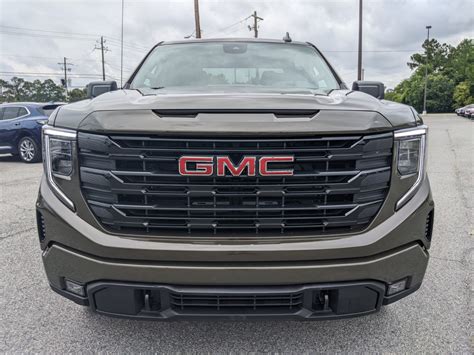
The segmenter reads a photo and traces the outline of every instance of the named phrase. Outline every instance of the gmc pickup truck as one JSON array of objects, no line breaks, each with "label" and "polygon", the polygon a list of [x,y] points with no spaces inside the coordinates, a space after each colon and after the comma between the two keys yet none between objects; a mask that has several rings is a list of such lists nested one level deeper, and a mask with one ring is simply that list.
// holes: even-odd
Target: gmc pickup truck
[{"label": "gmc pickup truck", "polygon": [[317,48],[310,43],[296,42],[287,37],[283,40],[215,39],[159,43],[152,49],[120,90],[115,82],[95,82],[88,85],[89,99],[57,108],[43,129],[44,171],[37,202],[37,219],[40,245],[48,281],[54,291],[103,315],[159,320],[223,317],[237,319],[259,318],[328,319],[369,314],[418,290],[427,266],[433,226],[434,206],[426,173],[427,128],[413,108],[383,100],[384,86],[378,82],[356,81],[350,91]]}]

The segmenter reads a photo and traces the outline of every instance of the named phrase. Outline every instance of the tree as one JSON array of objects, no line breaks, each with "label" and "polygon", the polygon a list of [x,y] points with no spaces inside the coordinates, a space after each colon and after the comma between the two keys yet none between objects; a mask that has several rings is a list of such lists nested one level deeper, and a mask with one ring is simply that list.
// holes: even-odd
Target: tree
[{"label": "tree", "polygon": [[0,79],[0,103],[6,102],[6,97],[8,90],[8,82],[4,80]]},{"label": "tree", "polygon": [[49,79],[43,80],[45,81],[36,80],[32,82],[26,81],[22,78],[14,77],[9,82],[2,80],[0,84],[2,87],[2,96],[1,98],[2,102],[16,102],[25,101],[40,102],[63,101],[65,100],[65,94],[62,86],[55,84],[53,80]]},{"label": "tree", "polygon": [[23,78],[13,77],[10,81],[6,83],[5,88],[6,88],[5,93],[5,102],[25,101],[28,96],[29,84],[25,89],[25,82]]},{"label": "tree", "polygon": [[80,89],[76,88],[69,92],[69,97],[68,95],[69,101],[70,102],[74,102],[86,99],[87,92],[86,89]]},{"label": "tree", "polygon": [[428,75],[429,89],[427,93],[427,102],[426,104],[428,112],[452,112],[453,97],[453,93],[455,85],[453,80],[447,76],[439,73],[439,74]]},{"label": "tree", "polygon": [[469,81],[465,81],[460,83],[455,87],[453,97],[454,105],[453,103],[453,108],[455,108],[462,107],[471,103],[474,102],[474,98],[472,95],[472,85],[470,85]]},{"label": "tree", "polygon": [[455,47],[445,44],[440,44],[435,38],[423,44],[424,52],[413,54],[407,64],[413,72],[409,78],[402,81],[386,96],[387,99],[407,104],[415,107],[418,111],[422,111],[425,76],[425,67],[428,71],[427,112],[451,112],[453,105],[457,107],[473,102],[474,90],[474,41],[466,38]]},{"label": "tree", "polygon": [[453,46],[446,44],[441,44],[434,38],[430,40],[426,40],[422,46],[424,50],[424,53],[415,53],[410,57],[411,61],[407,63],[408,67],[413,70],[416,69],[423,69],[424,72],[424,66],[428,64],[428,70],[431,72],[438,72],[443,71],[446,66],[448,62],[448,58],[449,54],[453,51]]},{"label": "tree", "polygon": [[453,78],[457,84],[458,84],[464,81],[467,81],[470,88],[471,95],[473,94],[474,76],[474,40],[470,39],[465,39],[455,48],[451,51],[448,57],[448,65],[446,69],[446,74]]},{"label": "tree", "polygon": [[33,90],[31,97],[32,101],[39,102],[48,102],[52,101],[56,102],[65,100],[65,96],[64,89],[60,86],[54,83],[54,80],[48,79],[42,82],[36,79],[33,83]]}]

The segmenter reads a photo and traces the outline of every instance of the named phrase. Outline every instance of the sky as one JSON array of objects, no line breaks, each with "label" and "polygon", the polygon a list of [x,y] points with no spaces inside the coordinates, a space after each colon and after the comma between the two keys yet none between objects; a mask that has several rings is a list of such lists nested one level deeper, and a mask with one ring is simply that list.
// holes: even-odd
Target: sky
[{"label": "sky", "polygon": [[[52,78],[58,83],[62,75],[62,62],[67,58],[72,87],[80,87],[91,81],[101,79],[101,53],[96,48],[100,37],[104,36],[108,50],[105,54],[107,79],[115,79],[120,83],[121,0],[0,0],[0,78],[8,79],[15,75],[30,80]],[[358,0],[200,0],[201,29],[204,38],[241,37],[246,38],[254,36],[247,27],[253,22],[247,17],[255,11],[264,19],[259,24],[259,38],[281,39],[287,30],[294,40],[312,42],[322,51],[345,82],[350,85],[357,78]],[[364,79],[382,81],[390,89],[411,73],[406,64],[413,53],[421,50],[421,46],[427,35],[425,25],[432,25],[430,35],[441,42],[456,46],[463,38],[474,38],[474,0],[364,0],[363,27],[363,57]],[[142,58],[153,45],[161,41],[180,40],[194,32],[194,9],[193,0],[124,0],[124,49],[123,82],[127,78]]]}]

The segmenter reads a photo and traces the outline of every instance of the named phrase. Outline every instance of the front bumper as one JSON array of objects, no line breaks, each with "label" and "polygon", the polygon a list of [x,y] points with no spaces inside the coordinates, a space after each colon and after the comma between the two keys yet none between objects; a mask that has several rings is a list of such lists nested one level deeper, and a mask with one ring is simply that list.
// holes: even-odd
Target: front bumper
[{"label": "front bumper", "polygon": [[[384,301],[385,287],[384,283],[365,281],[367,282],[354,282],[291,286],[275,286],[241,287],[235,286],[221,287],[209,286],[205,287],[106,282],[95,282],[87,286],[88,298],[84,297],[84,304],[89,304],[93,310],[101,314],[118,317],[165,320],[187,318],[185,319],[216,318],[247,319],[264,318],[321,319],[343,318],[370,314],[379,310]],[[416,290],[416,286],[405,291],[405,295]],[[64,291],[54,289],[59,293],[64,295]]]},{"label": "front bumper", "polygon": [[[155,240],[137,239],[114,236],[96,229],[65,207],[55,196],[44,180],[41,185],[37,207],[44,266],[50,285],[55,291],[79,304],[91,306],[96,311],[109,315],[144,318],[163,319],[206,317],[280,317],[318,319],[353,316],[375,312],[384,304],[389,304],[415,291],[420,287],[428,264],[430,240],[426,233],[427,219],[434,209],[428,182],[426,178],[417,194],[402,208],[378,226],[358,235],[336,239],[327,238],[310,242],[255,244],[215,244],[171,243]],[[202,310],[184,311],[171,307],[168,295],[172,292],[179,295],[203,294],[206,299],[235,292],[254,298],[255,294],[267,296],[284,292],[304,294],[303,307],[286,311],[237,309],[229,313],[225,308],[220,312]],[[315,309],[314,301],[322,291],[328,293],[331,306],[323,311]],[[161,308],[150,310],[145,301],[146,292],[158,292]],[[387,286],[402,279],[407,279],[406,289],[387,297]],[[66,290],[66,279],[84,286],[86,296],[80,296]],[[100,293],[111,302],[98,301]],[[104,308],[105,304],[121,306],[113,309]]]},{"label": "front bumper", "polygon": [[[393,252],[361,260],[348,260],[333,262],[292,263],[275,265],[226,265],[196,264],[186,265],[162,263],[142,263],[99,259],[73,251],[58,245],[52,245],[43,256],[45,268],[53,290],[79,304],[90,306],[100,313],[116,316],[162,319],[190,317],[258,317],[327,318],[343,317],[367,314],[378,311],[381,305],[391,303],[414,292],[420,287],[428,263],[428,254],[416,243]],[[289,309],[284,312],[260,312],[260,309],[250,312],[246,309],[240,309],[243,313],[230,313],[225,307],[219,312],[206,312],[202,308],[194,312],[185,312],[171,308],[167,296],[171,290],[178,294],[199,293],[208,298],[221,294],[233,295],[238,294],[247,294],[252,298],[256,292],[268,296],[284,292],[294,294],[305,291],[304,307]],[[151,310],[147,309],[145,303],[145,291],[166,290],[167,293],[160,295],[162,308]],[[375,281],[389,279],[395,281],[403,279],[409,280],[405,290],[392,296],[386,296],[388,281]],[[331,305],[328,309],[317,309],[313,306],[315,294],[320,291],[328,291]],[[65,280],[73,280],[84,285],[86,296],[80,296],[66,290]],[[141,280],[140,284],[130,280]]]}]

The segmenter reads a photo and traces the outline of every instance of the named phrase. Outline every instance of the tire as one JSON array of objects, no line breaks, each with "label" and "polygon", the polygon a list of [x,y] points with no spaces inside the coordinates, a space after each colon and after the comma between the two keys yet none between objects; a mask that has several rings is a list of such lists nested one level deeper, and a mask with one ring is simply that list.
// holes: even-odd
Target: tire
[{"label": "tire", "polygon": [[28,137],[23,137],[18,144],[18,155],[21,161],[28,163],[33,163],[41,161],[41,152],[37,144],[32,138]]}]

